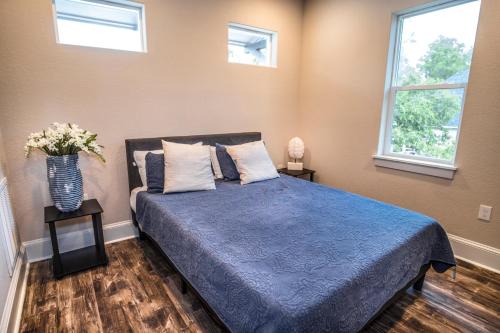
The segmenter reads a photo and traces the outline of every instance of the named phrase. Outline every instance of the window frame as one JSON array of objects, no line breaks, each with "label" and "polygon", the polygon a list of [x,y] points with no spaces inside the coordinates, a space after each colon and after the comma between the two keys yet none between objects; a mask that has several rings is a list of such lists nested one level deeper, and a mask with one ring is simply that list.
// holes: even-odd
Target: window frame
[{"label": "window frame", "polygon": [[[456,171],[456,156],[458,149],[468,82],[458,83],[445,83],[421,85],[400,86],[396,85],[401,53],[402,41],[403,20],[412,17],[447,8],[453,7],[481,0],[441,0],[395,13],[394,12],[391,26],[390,43],[387,66],[385,90],[381,121],[379,141],[377,153],[374,157],[380,161],[379,166],[386,166],[384,161],[390,161],[394,162],[391,167],[395,168],[394,163],[398,162],[405,163],[404,170],[408,169],[408,164],[415,164],[419,166],[425,166],[447,170]],[[456,148],[451,160],[446,160],[437,158],[399,153],[395,153],[391,151],[392,132],[392,126],[395,104],[396,93],[400,91],[431,90],[441,90],[443,89],[463,89],[463,93],[456,140]]]},{"label": "window frame", "polygon": [[[227,25],[226,35],[227,39],[226,43],[227,59],[227,63],[232,64],[246,65],[270,68],[277,68],[278,42],[278,34],[276,31],[238,23],[234,22],[229,22]],[[260,34],[264,34],[269,36],[269,53],[270,51],[269,60],[269,64],[253,64],[230,61],[228,53],[228,49],[230,44],[229,35],[229,29],[234,29],[254,33]]]},{"label": "window frame", "polygon": [[115,7],[119,7],[128,9],[131,7],[138,9],[140,11],[139,16],[139,20],[138,24],[139,34],[141,38],[141,50],[137,51],[133,50],[121,49],[108,47],[92,46],[87,45],[75,44],[64,43],[60,41],[58,27],[58,14],[56,6],[56,0],[51,0],[52,6],[54,28],[56,43],[60,45],[64,45],[69,46],[93,48],[127,52],[144,53],[148,53],[147,42],[146,15],[145,13],[146,9],[144,3],[130,0],[82,0],[82,2],[96,3],[101,5]]}]

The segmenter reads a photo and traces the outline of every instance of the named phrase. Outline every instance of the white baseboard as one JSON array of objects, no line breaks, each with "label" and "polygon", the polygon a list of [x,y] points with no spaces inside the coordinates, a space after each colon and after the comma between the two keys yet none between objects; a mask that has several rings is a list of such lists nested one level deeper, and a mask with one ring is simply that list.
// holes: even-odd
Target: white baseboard
[{"label": "white baseboard", "polygon": [[29,268],[26,257],[25,248],[21,246],[12,276],[3,311],[0,323],[0,332],[18,332],[21,318]]},{"label": "white baseboard", "polygon": [[500,274],[500,249],[499,249],[473,241],[454,235],[448,233],[448,237],[452,246],[454,253],[457,258]]},{"label": "white baseboard", "polygon": [[[74,231],[58,235],[58,242],[60,253],[71,251],[80,248],[90,246],[94,244],[94,239],[93,228],[82,230]],[[131,220],[103,225],[103,231],[105,243],[111,243],[127,239],[133,238],[138,236],[138,231]],[[23,245],[26,249],[28,263],[44,260],[52,257],[52,249],[50,237],[24,242]]]}]

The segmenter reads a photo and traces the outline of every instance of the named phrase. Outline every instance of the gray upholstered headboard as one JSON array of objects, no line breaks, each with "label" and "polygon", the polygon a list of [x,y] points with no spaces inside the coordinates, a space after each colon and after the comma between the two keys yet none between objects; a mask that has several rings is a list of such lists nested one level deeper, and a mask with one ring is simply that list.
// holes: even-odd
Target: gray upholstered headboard
[{"label": "gray upholstered headboard", "polygon": [[134,151],[142,151],[162,149],[161,140],[180,143],[192,144],[200,141],[204,144],[213,146],[217,143],[229,145],[239,144],[261,140],[261,132],[249,132],[247,133],[239,133],[219,134],[186,136],[166,137],[151,138],[129,139],[125,139],[126,150],[129,191],[132,191],[134,188],[142,186],[142,183],[139,174],[138,169],[135,165],[133,157]]}]

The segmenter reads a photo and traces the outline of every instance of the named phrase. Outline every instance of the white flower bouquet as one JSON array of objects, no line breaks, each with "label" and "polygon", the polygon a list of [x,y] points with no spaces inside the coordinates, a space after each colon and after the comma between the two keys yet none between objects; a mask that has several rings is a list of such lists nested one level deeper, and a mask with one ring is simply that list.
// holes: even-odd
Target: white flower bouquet
[{"label": "white flower bouquet", "polygon": [[47,165],[47,174],[50,194],[56,208],[63,212],[67,212],[74,211],[80,208],[83,202],[83,181],[79,163],[78,153],[81,151],[94,154],[103,161],[105,160],[102,154],[102,146],[98,145],[96,141],[97,135],[81,128],[75,124],[69,124],[53,123],[49,128],[39,132],[30,134],[25,146],[25,153],[28,158],[33,150],[39,150],[48,155],[46,159]]},{"label": "white flower bouquet", "polygon": [[52,126],[40,132],[32,133],[29,136],[25,146],[25,151],[26,157],[29,157],[32,151],[37,149],[43,152],[49,156],[57,156],[74,155],[81,151],[94,154],[104,162],[105,160],[102,154],[102,146],[98,145],[96,141],[97,134],[92,133],[86,130],[82,129],[77,125],[68,123],[63,124],[55,122]]}]

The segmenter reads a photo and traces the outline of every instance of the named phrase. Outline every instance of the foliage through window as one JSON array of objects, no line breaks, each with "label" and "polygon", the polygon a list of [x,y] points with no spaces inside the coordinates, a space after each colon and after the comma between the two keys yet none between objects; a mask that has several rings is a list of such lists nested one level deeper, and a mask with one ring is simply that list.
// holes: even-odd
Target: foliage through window
[{"label": "foliage through window", "polygon": [[56,19],[56,29],[58,42],[62,44],[78,45],[85,46],[132,51],[142,52],[146,51],[144,34],[143,5],[138,3],[126,0],[53,0]]},{"label": "foliage through window", "polygon": [[393,55],[389,89],[386,96],[386,118],[382,129],[383,133],[382,154],[427,161],[449,164],[454,163],[465,95],[475,38],[480,6],[480,0],[468,1],[457,0],[443,4],[403,14],[397,17]]},{"label": "foliage through window", "polygon": [[276,66],[276,55],[277,33],[266,30],[238,24],[232,23],[228,27],[228,61],[231,63],[235,63],[274,67]]}]

